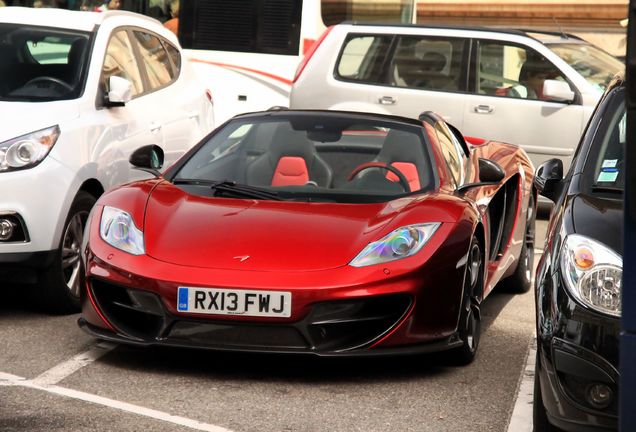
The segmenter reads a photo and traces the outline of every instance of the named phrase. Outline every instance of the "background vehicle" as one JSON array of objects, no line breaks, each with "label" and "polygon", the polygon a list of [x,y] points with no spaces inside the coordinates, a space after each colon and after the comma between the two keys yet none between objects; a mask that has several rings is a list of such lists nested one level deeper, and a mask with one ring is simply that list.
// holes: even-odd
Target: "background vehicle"
[{"label": "background vehicle", "polygon": [[[339,24],[333,27],[317,48],[293,84],[290,102],[292,109],[314,108],[369,111],[416,117],[425,109],[437,112],[469,136],[486,136],[491,139],[518,144],[525,149],[536,166],[548,158],[555,157],[562,159],[567,167],[582,131],[605,86],[624,67],[618,60],[578,38],[554,33],[536,33],[477,28]],[[546,72],[542,98],[528,98],[511,91],[520,85],[529,64],[540,64]]]},{"label": "background vehicle", "polygon": [[[186,346],[228,350],[310,353],[321,355],[371,355],[450,350],[462,364],[472,361],[480,340],[480,303],[501,280],[518,293],[530,288],[534,238],[535,195],[532,186],[532,167],[525,153],[516,146],[494,142],[472,148],[438,116],[426,112],[420,120],[346,112],[281,110],[237,116],[218,129],[160,178],[124,186],[101,197],[90,223],[86,258],[87,282],[80,326],[97,337],[134,344]],[[157,148],[145,148],[130,161],[148,169]]]},{"label": "background vehicle", "polygon": [[183,61],[177,38],[155,20],[128,12],[95,13],[60,10],[0,7],[0,110],[3,120],[0,137],[0,281],[6,282],[38,282],[37,300],[49,310],[68,311],[78,307],[81,276],[79,254],[85,220],[94,202],[106,190],[121,183],[147,176],[129,169],[128,156],[140,145],[155,143],[165,147],[167,164],[172,163],[213,127],[212,107],[203,87],[195,79],[188,63]]},{"label": "background vehicle", "polygon": [[625,87],[621,77],[612,84],[593,115],[579,145],[571,168],[564,179],[560,160],[549,160],[539,167],[535,181],[540,193],[556,202],[551,218],[544,252],[537,269],[536,284],[537,354],[534,397],[534,424],[537,431],[552,430],[551,423],[567,431],[616,429],[618,425],[619,339],[621,310],[623,255],[623,193],[625,185],[625,147],[627,140],[626,130]]}]

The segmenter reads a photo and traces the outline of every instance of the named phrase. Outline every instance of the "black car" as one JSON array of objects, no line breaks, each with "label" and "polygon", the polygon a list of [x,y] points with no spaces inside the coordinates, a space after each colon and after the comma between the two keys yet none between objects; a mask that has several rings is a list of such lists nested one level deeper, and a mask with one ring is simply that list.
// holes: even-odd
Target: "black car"
[{"label": "black car", "polygon": [[623,78],[618,76],[606,91],[590,121],[577,149],[570,171],[564,177],[561,160],[554,159],[547,161],[538,168],[535,183],[541,194],[556,202],[551,214],[544,252],[537,268],[536,288],[537,353],[534,394],[534,431],[562,430],[579,432],[618,429],[619,338],[621,305],[623,201],[625,174],[626,113],[625,108],[625,88]]}]

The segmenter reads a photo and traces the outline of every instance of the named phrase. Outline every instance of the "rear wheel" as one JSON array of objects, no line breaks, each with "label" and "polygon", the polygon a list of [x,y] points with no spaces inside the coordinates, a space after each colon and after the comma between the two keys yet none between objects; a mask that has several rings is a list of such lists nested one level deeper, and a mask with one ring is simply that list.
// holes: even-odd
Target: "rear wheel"
[{"label": "rear wheel", "polygon": [[529,199],[525,225],[524,240],[515,272],[505,279],[501,281],[502,287],[505,291],[519,294],[527,292],[530,288],[532,284],[532,276],[534,269],[534,257],[536,208],[534,198],[531,194]]},{"label": "rear wheel", "polygon": [[39,302],[43,308],[50,312],[59,313],[71,313],[79,311],[80,299],[80,292],[84,278],[81,257],[81,247],[83,239],[84,231],[89,213],[96,201],[94,197],[86,192],[80,191],[72,204],[62,232],[62,238],[54,259],[50,267],[44,270],[39,281],[40,286],[38,290]]},{"label": "rear wheel", "polygon": [[462,308],[462,314],[460,318],[459,336],[463,344],[458,348],[454,349],[450,352],[453,362],[462,365],[466,365],[472,362],[476,355],[480,340],[481,330],[481,323],[478,297],[482,289],[483,277],[483,253],[479,240],[473,236],[470,246],[465,270],[464,281],[464,296]]}]

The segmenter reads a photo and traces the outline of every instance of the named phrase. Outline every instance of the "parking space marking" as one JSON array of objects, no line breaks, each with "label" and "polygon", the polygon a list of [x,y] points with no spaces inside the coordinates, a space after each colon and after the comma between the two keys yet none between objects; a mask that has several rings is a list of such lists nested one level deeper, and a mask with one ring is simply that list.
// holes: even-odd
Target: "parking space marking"
[{"label": "parking space marking", "polygon": [[140,406],[103,397],[88,393],[75,390],[54,385],[45,385],[39,384],[22,377],[6,373],[0,372],[0,386],[20,386],[75,399],[104,406],[123,411],[190,428],[196,430],[210,432],[231,432],[230,430],[219,426],[213,425],[151,409]]},{"label": "parking space marking", "polygon": [[530,345],[525,368],[522,373],[516,400],[510,422],[507,431],[510,432],[533,432],[533,391],[535,367],[536,355],[536,339],[532,338]]},{"label": "parking space marking", "polygon": [[118,345],[107,342],[100,342],[92,347],[86,352],[79,354],[68,360],[55,366],[36,377],[31,382],[38,385],[51,385],[56,384],[75,372],[93,362],[114,349]]}]

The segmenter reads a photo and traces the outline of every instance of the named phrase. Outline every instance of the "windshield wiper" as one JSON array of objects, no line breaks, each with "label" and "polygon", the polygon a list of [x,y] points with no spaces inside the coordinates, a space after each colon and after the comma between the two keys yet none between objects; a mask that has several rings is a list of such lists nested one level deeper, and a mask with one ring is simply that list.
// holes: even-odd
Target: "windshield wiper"
[{"label": "windshield wiper", "polygon": [[275,192],[268,191],[260,188],[237,183],[229,180],[215,181],[200,179],[188,179],[181,178],[172,180],[174,184],[183,184],[207,186],[214,191],[214,196],[232,196],[242,198],[250,198],[272,200],[282,200],[282,198]]},{"label": "windshield wiper", "polygon": [[604,186],[595,185],[591,188],[593,192],[608,193],[619,194],[623,194],[623,189],[618,187]]}]

